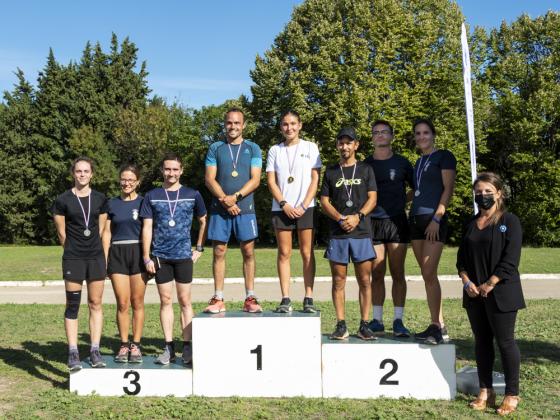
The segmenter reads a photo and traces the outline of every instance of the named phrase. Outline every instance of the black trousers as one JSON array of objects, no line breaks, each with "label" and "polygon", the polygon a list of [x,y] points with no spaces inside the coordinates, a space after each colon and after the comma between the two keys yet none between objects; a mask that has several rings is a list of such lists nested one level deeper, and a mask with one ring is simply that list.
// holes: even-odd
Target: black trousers
[{"label": "black trousers", "polygon": [[493,293],[486,298],[481,297],[471,301],[466,309],[475,340],[475,351],[479,381],[479,387],[484,388],[492,388],[492,374],[495,355],[493,341],[496,340],[501,356],[505,379],[505,395],[519,395],[520,352],[514,337],[515,324],[517,311],[509,312],[500,312],[496,304]]}]

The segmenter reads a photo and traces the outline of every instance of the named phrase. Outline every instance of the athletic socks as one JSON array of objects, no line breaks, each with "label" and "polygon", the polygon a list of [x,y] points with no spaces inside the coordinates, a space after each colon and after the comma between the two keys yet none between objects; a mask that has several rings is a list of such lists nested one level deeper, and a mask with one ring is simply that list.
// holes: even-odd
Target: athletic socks
[{"label": "athletic socks", "polygon": [[394,307],[394,320],[398,319],[402,319],[404,314],[404,307]]},{"label": "athletic socks", "polygon": [[165,345],[170,348],[173,349],[174,349],[174,345],[173,341],[168,341],[170,342],[165,342]]},{"label": "athletic socks", "polygon": [[90,351],[94,351],[95,350],[99,351],[99,343],[91,343],[91,347]]},{"label": "athletic socks", "polygon": [[215,294],[214,294],[218,299],[222,300],[224,299],[224,295],[222,290],[215,290]]},{"label": "athletic socks", "polygon": [[377,320],[382,323],[383,321],[383,306],[379,305],[374,305],[373,308],[373,319]]},{"label": "athletic socks", "polygon": [[74,352],[78,353],[78,348],[77,346],[69,345],[68,348],[69,353]]},{"label": "athletic socks", "polygon": [[246,293],[246,297],[248,298],[252,296],[254,297],[255,295],[253,290],[247,290]]}]

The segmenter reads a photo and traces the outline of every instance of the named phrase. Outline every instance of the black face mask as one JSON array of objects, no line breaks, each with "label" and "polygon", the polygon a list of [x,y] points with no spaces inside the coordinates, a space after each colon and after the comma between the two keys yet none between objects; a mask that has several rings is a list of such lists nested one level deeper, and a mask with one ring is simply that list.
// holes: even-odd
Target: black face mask
[{"label": "black face mask", "polygon": [[475,194],[475,203],[482,209],[487,210],[491,208],[494,204],[495,202],[494,198],[494,194]]}]

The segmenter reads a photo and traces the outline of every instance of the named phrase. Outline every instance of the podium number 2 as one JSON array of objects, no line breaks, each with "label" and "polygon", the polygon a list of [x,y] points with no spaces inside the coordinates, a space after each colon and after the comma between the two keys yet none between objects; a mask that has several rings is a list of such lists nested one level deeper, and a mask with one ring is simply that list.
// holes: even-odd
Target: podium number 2
[{"label": "podium number 2", "polygon": [[[131,377],[129,385],[123,387],[123,391],[128,395],[136,395],[140,393],[141,387],[139,382],[140,378],[140,374],[136,371],[130,370],[131,371],[127,371],[124,375],[124,379],[129,379],[129,377]],[[133,385],[133,389],[128,388]]]},{"label": "podium number 2", "polygon": [[392,369],[386,374],[382,377],[380,381],[380,385],[398,385],[400,381],[396,380],[389,380],[390,377],[394,375],[397,371],[398,369],[398,365],[396,361],[392,359],[385,359],[381,362],[380,367],[380,369],[385,369],[385,366],[388,364],[392,366]]},{"label": "podium number 2", "polygon": [[256,354],[257,358],[257,370],[262,370],[262,345],[258,345],[256,348],[251,350],[250,353],[252,354]]}]

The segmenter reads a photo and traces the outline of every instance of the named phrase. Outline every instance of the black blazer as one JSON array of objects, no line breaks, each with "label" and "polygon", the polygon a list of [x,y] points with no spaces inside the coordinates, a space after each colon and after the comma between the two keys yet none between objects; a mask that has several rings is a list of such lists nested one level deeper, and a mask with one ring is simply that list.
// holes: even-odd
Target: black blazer
[{"label": "black blazer", "polygon": [[[520,259],[522,242],[522,230],[520,222],[516,215],[506,212],[492,230],[492,237],[489,268],[491,267],[492,274],[501,279],[492,291],[499,311],[507,312],[525,308],[525,305],[518,268]],[[465,249],[468,245],[465,239],[470,230],[476,227],[476,215],[466,225],[462,240],[457,254],[457,266],[458,272],[464,271],[468,273]],[[466,308],[478,298],[470,298],[463,290],[463,307]]]}]

